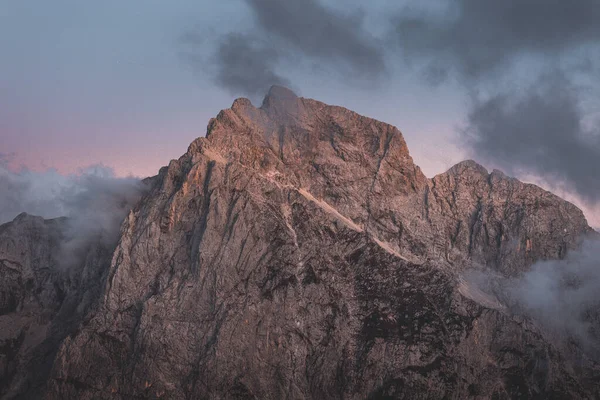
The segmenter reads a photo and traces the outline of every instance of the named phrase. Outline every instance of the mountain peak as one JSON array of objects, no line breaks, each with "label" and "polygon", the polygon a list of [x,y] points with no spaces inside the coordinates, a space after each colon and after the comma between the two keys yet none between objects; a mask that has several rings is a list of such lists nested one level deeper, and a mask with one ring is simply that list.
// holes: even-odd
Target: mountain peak
[{"label": "mountain peak", "polygon": [[267,108],[271,105],[278,103],[282,103],[295,102],[299,97],[291,90],[285,87],[277,85],[272,85],[264,98],[261,108]]},{"label": "mountain peak", "polygon": [[480,164],[473,160],[469,159],[460,162],[451,167],[447,172],[456,175],[462,175],[468,172],[473,173],[477,173],[481,175],[486,176],[489,174],[486,168]]}]

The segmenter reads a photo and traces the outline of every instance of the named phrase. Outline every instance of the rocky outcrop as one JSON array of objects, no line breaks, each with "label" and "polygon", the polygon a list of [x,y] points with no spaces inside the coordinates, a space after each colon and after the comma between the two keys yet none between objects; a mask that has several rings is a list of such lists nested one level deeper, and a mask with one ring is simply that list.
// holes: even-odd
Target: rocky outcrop
[{"label": "rocky outcrop", "polygon": [[490,174],[481,166],[472,161],[465,161],[455,166],[445,173],[434,177],[425,192],[426,218],[444,234],[446,259],[455,266],[469,266],[475,263],[493,268],[506,275],[515,276],[522,272],[535,261],[542,259],[562,259],[569,249],[575,248],[583,235],[593,234],[582,213],[577,207],[534,185],[523,183],[496,170]]},{"label": "rocky outcrop", "polygon": [[507,276],[519,275],[538,259],[561,258],[591,231],[578,208],[535,186],[525,184],[467,161],[430,180],[414,164],[401,133],[394,127],[347,110],[296,96],[285,88],[273,87],[259,109],[243,98],[210,121],[206,137],[195,140],[181,158],[173,161],[152,180],[152,189],[125,219],[96,308],[61,342],[44,395],[47,399],[212,398],[312,398],[497,399],[520,398],[594,398],[599,396],[594,362],[582,356],[577,363],[534,321],[511,314],[499,300],[461,277],[466,269],[487,267]]},{"label": "rocky outcrop", "polygon": [[110,261],[110,250],[96,243],[81,250],[82,254],[63,254],[64,244],[68,236],[68,220],[64,218],[47,220],[22,213],[11,222],[0,226],[0,336],[0,394],[3,399],[41,397],[58,348],[63,339],[73,331],[96,302],[104,286],[102,277],[107,271]]}]

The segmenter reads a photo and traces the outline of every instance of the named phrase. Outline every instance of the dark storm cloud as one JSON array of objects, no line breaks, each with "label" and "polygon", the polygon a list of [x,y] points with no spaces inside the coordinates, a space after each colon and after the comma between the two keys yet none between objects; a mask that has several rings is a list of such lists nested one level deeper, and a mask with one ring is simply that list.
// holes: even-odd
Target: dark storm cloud
[{"label": "dark storm cloud", "polygon": [[[244,33],[232,31],[219,38],[212,58],[208,60],[195,57],[187,57],[195,67],[205,70],[207,62],[215,68],[210,72],[216,84],[235,94],[264,94],[271,85],[277,84],[287,86],[291,85],[290,79],[280,72],[282,62],[298,66],[307,62],[313,67],[331,69],[352,81],[377,79],[385,72],[384,52],[376,40],[363,29],[361,18],[357,15],[345,15],[326,7],[316,0],[245,0],[250,9],[253,25],[251,32]],[[192,45],[191,54],[200,52],[205,43],[195,39],[195,35],[187,33],[184,41]]]},{"label": "dark storm cloud", "polygon": [[362,21],[358,15],[352,16],[342,15],[324,6],[316,0],[246,0],[254,13],[260,28],[269,34],[277,36],[302,54],[312,57],[325,63],[340,62],[348,65],[357,76],[375,77],[384,72],[385,67],[383,51],[372,37],[362,29]]},{"label": "dark storm cloud", "polygon": [[487,97],[473,96],[464,138],[474,158],[494,164],[514,174],[525,173],[537,175],[552,184],[567,185],[590,203],[600,200],[600,184],[594,175],[600,164],[600,140],[598,127],[584,127],[582,121],[587,114],[582,105],[585,95],[581,87],[574,84],[575,79],[593,81],[593,71],[597,71],[597,56],[600,52],[600,0],[561,1],[557,0],[459,0],[443,8],[406,8],[393,18],[393,40],[398,44],[406,59],[424,68],[426,79],[434,83],[441,83],[450,75],[456,76],[469,93],[487,93]]},{"label": "dark storm cloud", "polygon": [[571,1],[553,0],[461,0],[451,3],[448,9],[422,10],[407,7],[393,20],[394,28],[394,37],[408,58],[416,57],[427,61],[435,71],[455,70],[466,78],[478,78],[492,72],[497,72],[511,63],[517,57],[523,55],[555,56],[589,44],[596,44],[600,37],[600,2],[596,0],[575,0]]},{"label": "dark storm cloud", "polygon": [[498,93],[483,101],[475,101],[468,117],[468,127],[466,133],[467,142],[472,149],[472,154],[491,162],[513,175],[523,171],[534,174],[564,185],[580,194],[586,200],[592,202],[600,200],[600,180],[597,173],[600,163],[600,129],[585,127],[582,123],[582,115],[577,90],[562,73],[551,73],[540,77],[538,81],[527,90],[518,95]]},{"label": "dark storm cloud", "polygon": [[231,33],[222,38],[215,54],[215,61],[218,67],[215,76],[216,83],[225,87],[234,93],[243,93],[251,95],[263,95],[271,85],[289,85],[289,81],[275,73],[275,67],[281,56],[277,50],[269,47],[260,41],[239,33]]}]

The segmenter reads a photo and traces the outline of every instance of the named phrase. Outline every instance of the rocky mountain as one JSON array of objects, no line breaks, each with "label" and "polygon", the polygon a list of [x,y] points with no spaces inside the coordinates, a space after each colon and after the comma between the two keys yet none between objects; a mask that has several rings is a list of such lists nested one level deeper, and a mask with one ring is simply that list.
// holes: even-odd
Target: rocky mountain
[{"label": "rocky mountain", "polygon": [[75,271],[60,271],[56,257],[61,221],[22,216],[0,228],[1,320],[0,392],[6,398],[88,399],[283,399],[383,399],[575,399],[600,397],[598,365],[576,346],[546,331],[535,321],[512,312],[501,299],[465,278],[465,271],[488,268],[503,276],[519,276],[537,260],[562,258],[592,232],[580,210],[546,191],[466,161],[429,180],[413,162],[399,129],[342,108],[297,96],[286,88],[272,87],[259,109],[242,98],[209,122],[206,136],[196,139],[185,154],[165,167],[150,181],[151,188],[124,220],[116,249],[91,249]]}]

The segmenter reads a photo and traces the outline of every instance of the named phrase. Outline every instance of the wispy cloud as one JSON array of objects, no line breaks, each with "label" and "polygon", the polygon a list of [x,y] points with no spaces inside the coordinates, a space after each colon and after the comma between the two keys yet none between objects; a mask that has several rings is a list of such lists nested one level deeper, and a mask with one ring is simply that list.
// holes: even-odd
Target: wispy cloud
[{"label": "wispy cloud", "polygon": [[79,174],[63,175],[54,170],[39,172],[23,169],[16,172],[9,169],[6,163],[0,163],[0,223],[9,221],[22,212],[41,216],[45,218],[67,217],[67,229],[62,243],[60,261],[62,265],[69,265],[79,260],[80,252],[85,250],[90,243],[100,244],[109,248],[116,244],[121,223],[129,211],[139,200],[146,188],[138,178],[117,178],[111,169],[103,166],[95,166],[82,170]]}]

